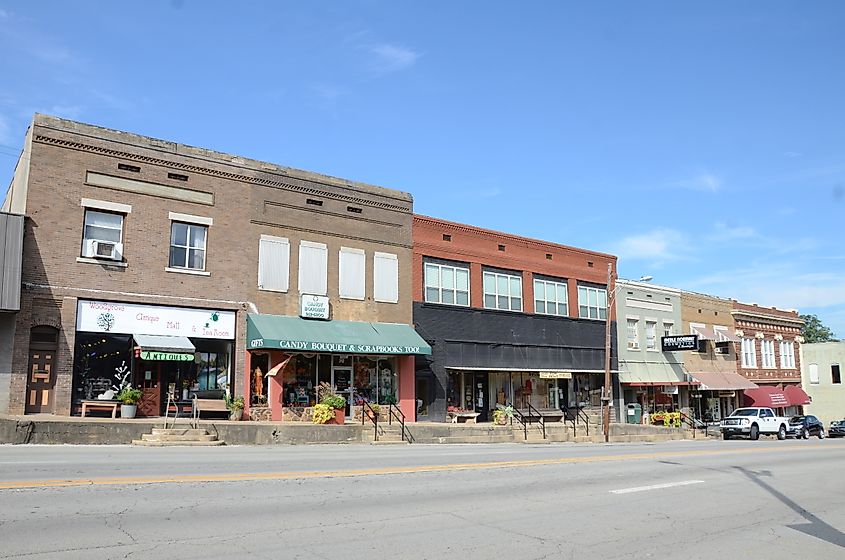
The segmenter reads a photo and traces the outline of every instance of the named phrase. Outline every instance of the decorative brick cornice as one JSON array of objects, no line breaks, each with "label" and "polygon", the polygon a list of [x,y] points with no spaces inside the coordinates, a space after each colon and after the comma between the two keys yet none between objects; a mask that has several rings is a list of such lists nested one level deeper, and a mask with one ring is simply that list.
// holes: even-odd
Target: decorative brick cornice
[{"label": "decorative brick cornice", "polygon": [[[33,141],[101,155],[135,161],[202,174],[218,177],[250,184],[275,188],[344,201],[370,207],[374,207],[408,214],[412,213],[409,202],[408,207],[389,203],[376,201],[314,188],[305,187],[274,179],[254,177],[191,164],[143,155],[81,142],[55,138],[44,135],[36,135]],[[275,173],[269,170],[256,169],[257,172],[268,175],[285,172],[279,171]],[[194,157],[188,154],[173,154],[182,157]],[[304,178],[299,180],[317,182],[312,178]],[[214,162],[219,165],[227,165],[225,161]],[[153,147],[138,146],[142,149],[156,149]],[[343,185],[327,185],[337,187]]]}]

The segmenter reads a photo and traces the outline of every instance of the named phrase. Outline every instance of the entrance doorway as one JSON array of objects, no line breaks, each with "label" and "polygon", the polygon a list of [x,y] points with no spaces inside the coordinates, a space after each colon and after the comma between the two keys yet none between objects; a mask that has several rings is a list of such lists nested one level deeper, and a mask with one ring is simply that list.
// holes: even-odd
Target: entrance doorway
[{"label": "entrance doorway", "polygon": [[489,417],[488,410],[491,404],[486,400],[489,390],[489,374],[486,372],[477,372],[472,376],[473,380],[472,390],[473,392],[473,405],[474,411],[480,413],[476,421],[483,422],[488,421]]},{"label": "entrance doorway", "polygon": [[160,365],[158,362],[141,362],[141,372],[142,376],[140,385],[143,395],[141,400],[138,405],[137,416],[150,417],[156,417],[161,415],[162,389]]},{"label": "entrance doorway", "polygon": [[53,395],[56,380],[55,369],[55,356],[58,344],[58,329],[45,326],[31,328],[27,383],[27,398],[25,408],[25,413],[52,413],[54,408]]},{"label": "entrance doorway", "polygon": [[352,411],[353,403],[352,368],[351,366],[340,366],[334,365],[332,371],[332,383],[336,393],[346,399],[346,404],[345,415],[350,418]]}]

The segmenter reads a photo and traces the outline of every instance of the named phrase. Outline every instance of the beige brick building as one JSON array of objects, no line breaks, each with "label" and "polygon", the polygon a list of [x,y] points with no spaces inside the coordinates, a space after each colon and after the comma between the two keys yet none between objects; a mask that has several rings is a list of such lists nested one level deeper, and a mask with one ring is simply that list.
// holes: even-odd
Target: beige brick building
[{"label": "beige brick building", "polygon": [[[377,324],[411,325],[412,199],[409,194],[175,143],[36,114],[26,139],[3,211],[25,215],[21,306],[11,330],[12,362],[8,389],[8,412],[77,413],[80,402],[105,394],[127,368],[132,383],[144,389],[147,406],[138,410],[151,416],[161,413],[166,394],[227,389],[257,407],[267,405],[268,388],[260,373],[292,356],[280,378],[289,386],[276,405],[312,405],[314,389],[321,380],[338,385],[352,398],[352,386],[362,395],[399,401],[411,415],[414,409],[412,358],[398,347],[414,339],[395,340],[397,335],[378,330]],[[290,319],[283,333],[260,333],[266,340],[296,339],[300,346],[260,346],[256,339],[246,348],[248,316],[265,317],[265,331],[276,316]],[[355,339],[360,346],[340,346],[342,354],[319,352],[312,343],[348,343],[319,336],[342,336],[344,323],[348,332],[381,332],[375,339]],[[299,318],[303,293],[310,295],[332,319],[318,323]],[[307,399],[292,397],[305,389]]]}]

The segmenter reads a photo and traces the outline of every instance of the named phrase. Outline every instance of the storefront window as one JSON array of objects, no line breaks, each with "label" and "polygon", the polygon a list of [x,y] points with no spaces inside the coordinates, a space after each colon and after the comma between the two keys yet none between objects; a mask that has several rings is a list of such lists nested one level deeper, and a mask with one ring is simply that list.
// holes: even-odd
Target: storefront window
[{"label": "storefront window", "polygon": [[397,388],[395,358],[381,358],[355,357],[354,376],[355,393],[372,402],[380,404],[397,404],[396,392]]},{"label": "storefront window", "polygon": [[230,372],[230,361],[231,343],[222,341],[191,338],[196,348],[196,369],[182,373],[183,377],[179,381],[183,386],[191,386],[201,391],[226,389],[231,385]]},{"label": "storefront window", "polygon": [[74,401],[91,400],[111,390],[116,394],[122,386],[131,383],[132,349],[131,336],[93,333],[77,333],[74,354]]}]

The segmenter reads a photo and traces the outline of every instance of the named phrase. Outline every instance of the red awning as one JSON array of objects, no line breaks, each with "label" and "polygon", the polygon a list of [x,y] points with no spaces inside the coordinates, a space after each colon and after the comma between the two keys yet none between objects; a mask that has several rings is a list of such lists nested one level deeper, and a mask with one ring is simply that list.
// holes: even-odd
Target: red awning
[{"label": "red awning", "polygon": [[789,402],[790,406],[799,406],[811,404],[811,400],[807,393],[800,387],[796,385],[787,385],[783,391],[786,397]]},{"label": "red awning", "polygon": [[752,406],[776,408],[782,408],[790,405],[789,401],[782,390],[773,386],[760,386],[755,389],[748,389],[744,391],[745,399],[745,406]]}]

